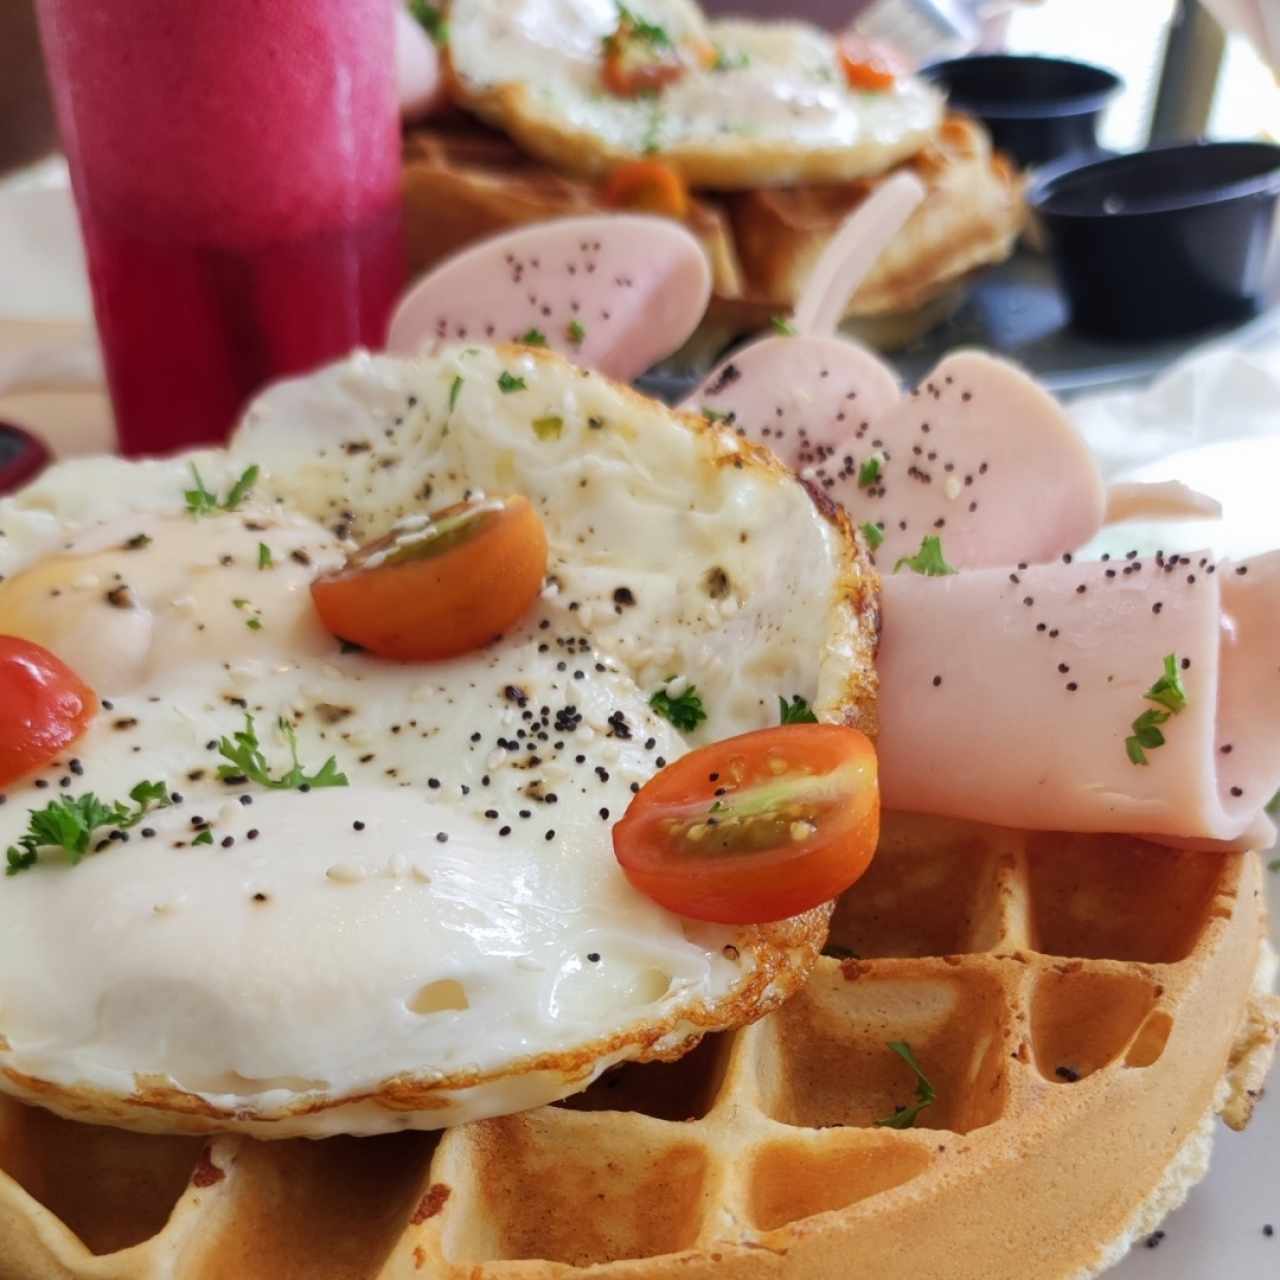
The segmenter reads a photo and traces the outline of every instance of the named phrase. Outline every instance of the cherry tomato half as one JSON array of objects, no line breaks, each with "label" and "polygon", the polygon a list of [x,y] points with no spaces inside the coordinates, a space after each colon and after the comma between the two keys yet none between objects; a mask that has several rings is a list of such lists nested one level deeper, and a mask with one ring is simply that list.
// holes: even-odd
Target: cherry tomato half
[{"label": "cherry tomato half", "polygon": [[613,830],[614,851],[628,878],[639,890],[679,915],[721,923],[762,923],[792,916],[834,898],[862,875],[874,854],[880,831],[876,752],[868,739],[856,729],[809,723],[747,733],[694,751],[661,771],[639,791]]},{"label": "cherry tomato half", "polygon": [[601,78],[605,88],[614,95],[627,98],[656,92],[666,85],[682,77],[688,69],[680,51],[660,29],[644,23],[637,25],[629,14],[623,14],[614,32],[604,39]]},{"label": "cherry tomato half", "polygon": [[603,198],[609,206],[665,215],[682,220],[688,211],[690,197],[682,176],[668,165],[654,160],[625,162],[613,171],[604,187]]},{"label": "cherry tomato half", "polygon": [[0,786],[6,785],[48,763],[84,733],[100,705],[95,694],[69,667],[43,647],[18,637],[0,636]]},{"label": "cherry tomato half", "polygon": [[327,629],[381,657],[405,661],[437,660],[456,656],[490,643],[521,617],[538,596],[546,571],[548,546],[542,521],[526,497],[484,498],[455,505],[427,517],[401,522],[390,534],[358,550],[343,569],[316,579],[311,586],[313,601]]},{"label": "cherry tomato half", "polygon": [[904,68],[892,50],[882,43],[852,34],[846,34],[839,39],[838,46],[840,65],[851,88],[864,91],[882,91],[892,88],[898,76],[904,74]]}]

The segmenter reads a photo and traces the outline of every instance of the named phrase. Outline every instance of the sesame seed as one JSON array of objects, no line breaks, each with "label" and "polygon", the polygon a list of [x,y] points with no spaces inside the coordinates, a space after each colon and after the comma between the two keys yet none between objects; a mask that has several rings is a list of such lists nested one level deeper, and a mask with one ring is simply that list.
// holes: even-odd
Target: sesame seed
[{"label": "sesame seed", "polygon": [[365,823],[360,820],[355,820],[352,825],[354,830],[358,832],[365,830]]},{"label": "sesame seed", "polygon": [[942,679],[941,675],[934,675],[932,679],[932,683],[933,687],[939,687],[942,683]]},{"label": "sesame seed", "polygon": [[1238,786],[1232,786],[1230,789],[1230,794],[1234,797],[1241,797],[1244,793],[1242,788]]},{"label": "sesame seed", "polygon": [[437,843],[443,844],[448,842],[448,833],[441,831],[436,833],[435,840],[436,838]]},{"label": "sesame seed", "polygon": [[1155,602],[1152,606],[1152,612],[1157,615],[1162,612],[1163,605],[1162,602]]}]

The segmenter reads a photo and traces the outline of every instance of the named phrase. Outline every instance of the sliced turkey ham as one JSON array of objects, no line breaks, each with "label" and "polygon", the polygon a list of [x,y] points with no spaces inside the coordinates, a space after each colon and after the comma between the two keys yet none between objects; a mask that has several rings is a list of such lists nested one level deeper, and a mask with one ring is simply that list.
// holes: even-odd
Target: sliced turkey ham
[{"label": "sliced turkey ham", "polygon": [[[1264,809],[1280,784],[1280,664],[1274,641],[1280,619],[1280,551],[1237,564],[1212,562],[1204,553],[982,570],[935,578],[904,572],[886,576],[883,587],[879,759],[885,806],[1034,829],[1133,833],[1178,842],[1206,840],[1263,848],[1274,835]],[[1174,654],[1187,705],[1160,726],[1165,742],[1145,749],[1146,764],[1133,763],[1126,743],[1143,711],[1165,709],[1144,696],[1160,677],[1166,655]]]},{"label": "sliced turkey ham", "polygon": [[480,344],[527,341],[556,350],[580,366],[598,370],[621,380],[630,380],[683,345],[703,318],[711,291],[711,273],[699,242],[682,226],[668,218],[621,214],[562,219],[517,229],[476,244],[433,269],[411,287],[400,300],[390,322],[387,350],[407,356],[430,350],[442,341],[470,341]]}]

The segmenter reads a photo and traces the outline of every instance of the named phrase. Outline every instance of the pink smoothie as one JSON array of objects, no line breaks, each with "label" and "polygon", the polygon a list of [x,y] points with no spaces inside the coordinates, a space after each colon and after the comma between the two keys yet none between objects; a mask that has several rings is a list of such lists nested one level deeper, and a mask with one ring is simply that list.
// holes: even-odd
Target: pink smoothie
[{"label": "pink smoothie", "polygon": [[391,306],[404,280],[399,215],[399,140],[393,52],[393,9],[385,0],[39,0],[42,31],[89,258],[96,310],[122,445],[130,453],[158,452],[224,437],[247,397],[271,377],[305,370],[362,344],[380,346]]}]

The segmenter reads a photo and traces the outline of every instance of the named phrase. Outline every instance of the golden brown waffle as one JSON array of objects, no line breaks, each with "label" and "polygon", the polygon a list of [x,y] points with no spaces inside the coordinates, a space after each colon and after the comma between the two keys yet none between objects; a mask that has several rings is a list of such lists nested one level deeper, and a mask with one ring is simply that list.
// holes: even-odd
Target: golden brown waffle
[{"label": "golden brown waffle", "polygon": [[[423,1276],[478,1280],[545,1280],[571,1274],[597,1280],[847,1277],[853,1261],[882,1280],[1058,1280],[1093,1273],[1176,1204],[1204,1170],[1206,1119],[1223,1106],[1229,1123],[1243,1124],[1277,1034],[1276,1000],[1250,994],[1263,946],[1261,868],[1257,856],[1179,853],[1126,838],[1035,835],[892,815],[873,870],[839,904],[829,949],[803,994],[755,1026],[709,1039],[677,1064],[622,1067],[568,1103],[446,1132],[317,1142],[147,1137],[77,1125],[5,1099],[0,1109],[0,1279],[95,1278],[118,1280],[368,1280]],[[915,1079],[887,1043],[907,1040],[938,1092],[908,1131],[874,1126],[911,1099]]]},{"label": "golden brown waffle", "polygon": [[[531,222],[609,212],[597,185],[587,180],[566,177],[525,153],[506,136],[460,114],[414,130],[406,136],[403,157],[403,188],[410,269],[415,275],[426,271],[448,256],[481,239]],[[712,268],[714,290],[730,298],[742,293],[742,278],[727,220],[720,208],[694,198],[684,223],[702,245]]]},{"label": "golden brown waffle", "polygon": [[[888,246],[850,301],[847,315],[856,319],[916,312],[976,268],[1007,259],[1026,217],[1020,178],[1001,154],[994,153],[984,128],[966,116],[949,115],[929,144],[897,169],[914,173],[926,186],[926,198]],[[746,282],[745,297],[773,310],[793,305],[817,259],[836,230],[882,178],[842,184],[754,190],[725,197]]]},{"label": "golden brown waffle", "polygon": [[[924,180],[928,195],[850,301],[845,325],[854,336],[882,350],[900,347],[945,318],[963,300],[963,280],[975,269],[1008,258],[1025,219],[1021,180],[974,121],[953,114],[943,124],[932,142],[903,166]],[[504,135],[460,114],[409,133],[405,139],[403,185],[411,272],[418,275],[475,241],[530,222],[609,211],[595,184],[563,175],[528,155]],[[704,325],[677,363],[699,366],[711,362],[726,343],[743,333],[767,327],[770,317],[791,308],[811,267],[844,218],[864,200],[879,178],[837,184],[769,189],[692,200],[686,224],[702,245],[713,270],[713,301]]]}]

